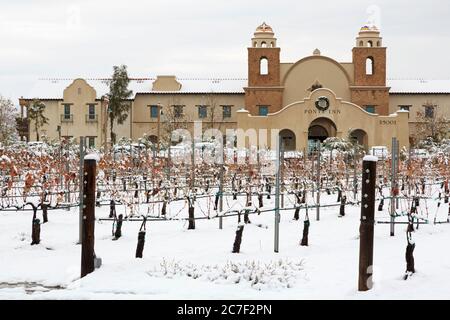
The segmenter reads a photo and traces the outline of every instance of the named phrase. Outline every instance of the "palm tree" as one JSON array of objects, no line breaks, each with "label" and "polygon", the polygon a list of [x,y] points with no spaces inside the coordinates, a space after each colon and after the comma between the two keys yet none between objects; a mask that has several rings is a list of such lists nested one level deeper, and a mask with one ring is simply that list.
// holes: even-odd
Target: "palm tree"
[{"label": "palm tree", "polygon": [[38,142],[40,138],[39,133],[39,129],[45,125],[46,124],[48,124],[48,118],[44,116],[44,112],[46,107],[44,103],[43,103],[38,99],[34,99],[31,105],[28,109],[28,115],[29,119],[34,121],[34,128],[36,132],[36,139]]}]

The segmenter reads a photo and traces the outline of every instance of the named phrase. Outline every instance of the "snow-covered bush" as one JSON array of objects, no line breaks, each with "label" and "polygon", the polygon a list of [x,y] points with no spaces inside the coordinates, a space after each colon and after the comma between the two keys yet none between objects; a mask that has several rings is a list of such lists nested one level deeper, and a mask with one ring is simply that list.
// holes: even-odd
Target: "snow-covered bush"
[{"label": "snow-covered bush", "polygon": [[3,98],[0,94],[0,145],[9,145],[19,140],[18,133],[16,127],[16,121],[17,111],[14,105],[11,100]]},{"label": "snow-covered bush", "polygon": [[295,262],[287,259],[282,259],[265,263],[257,261],[249,261],[237,262],[227,261],[223,266],[215,265],[197,265],[190,263],[183,263],[175,260],[169,261],[163,259],[159,267],[147,272],[150,276],[171,278],[182,277],[188,277],[194,279],[199,279],[205,281],[213,282],[217,284],[242,284],[247,285],[257,290],[287,288],[291,288],[304,271],[303,260]]}]

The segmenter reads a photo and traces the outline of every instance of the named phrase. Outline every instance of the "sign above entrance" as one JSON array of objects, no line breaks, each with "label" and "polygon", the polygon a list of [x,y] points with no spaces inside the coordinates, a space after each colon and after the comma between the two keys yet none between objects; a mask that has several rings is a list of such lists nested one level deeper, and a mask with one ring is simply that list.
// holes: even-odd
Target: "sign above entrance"
[{"label": "sign above entrance", "polygon": [[329,108],[330,104],[329,99],[327,97],[323,96],[320,97],[319,96],[315,103],[316,108],[321,111],[325,111]]}]

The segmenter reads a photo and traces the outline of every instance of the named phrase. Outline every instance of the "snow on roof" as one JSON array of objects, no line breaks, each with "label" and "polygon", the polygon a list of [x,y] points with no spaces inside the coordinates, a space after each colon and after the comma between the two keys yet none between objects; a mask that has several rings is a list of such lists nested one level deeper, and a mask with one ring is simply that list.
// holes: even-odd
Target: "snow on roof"
[{"label": "snow on roof", "polygon": [[[43,100],[48,99],[62,99],[64,91],[76,78],[59,79],[61,78],[40,79],[39,78],[26,96],[28,98],[39,98]],[[109,91],[108,78],[84,78],[88,84],[96,90],[98,100]],[[152,83],[155,79],[149,78],[142,79],[138,78],[134,78],[130,80],[129,89],[133,90],[133,94],[139,91],[151,89]]]},{"label": "snow on roof", "polygon": [[151,84],[150,86],[150,90],[143,91],[140,93],[241,93],[245,93],[243,88],[247,86],[247,78],[177,78],[177,81],[181,83],[181,91],[151,91]]},{"label": "snow on roof", "polygon": [[[133,98],[136,93],[145,94],[172,94],[176,93],[181,94],[188,93],[192,94],[217,93],[227,93],[244,94],[244,89],[247,85],[247,79],[243,78],[177,78],[177,80],[182,86],[180,91],[152,91],[152,86],[156,78],[130,78],[129,89],[133,90]],[[450,79],[446,80],[403,79],[387,79],[387,86],[391,87],[390,93],[399,94],[403,93],[408,94],[434,93],[439,94],[446,93],[450,93]],[[25,97],[29,99],[38,98],[42,100],[51,99],[62,99],[64,90],[76,79],[39,79]],[[87,78],[85,79],[96,91],[98,100],[109,91],[108,78]]]},{"label": "snow on roof", "polygon": [[424,93],[435,93],[439,94],[446,93],[450,93],[450,79],[444,80],[436,80],[414,79],[387,79],[387,86],[391,87],[390,93],[413,93],[417,94]]},{"label": "snow on roof", "polygon": [[[156,78],[130,78],[129,89],[133,90],[133,96],[137,93],[153,94],[162,93],[244,93],[243,87],[247,86],[247,79],[243,78],[181,78],[176,80],[182,84],[181,91],[152,91],[152,86]],[[62,79],[38,79],[34,85],[25,97],[29,99],[38,98],[42,100],[55,99],[62,99],[64,90],[75,80],[70,78]],[[109,91],[108,78],[85,78],[88,84],[96,90],[98,100]]]}]

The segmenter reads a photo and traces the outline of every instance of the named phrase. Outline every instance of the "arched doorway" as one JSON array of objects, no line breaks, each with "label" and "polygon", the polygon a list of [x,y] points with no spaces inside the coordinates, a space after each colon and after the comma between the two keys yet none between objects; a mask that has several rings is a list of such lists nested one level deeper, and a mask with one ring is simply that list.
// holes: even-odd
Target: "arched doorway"
[{"label": "arched doorway", "polygon": [[315,149],[317,141],[323,142],[326,138],[336,136],[337,128],[334,122],[327,118],[322,117],[314,120],[310,123],[308,130],[308,150]]},{"label": "arched doorway", "polygon": [[364,130],[360,129],[356,129],[352,131],[351,131],[350,135],[351,139],[355,140],[358,144],[363,146],[366,151],[367,151],[368,147],[368,138],[367,134]]},{"label": "arched doorway", "polygon": [[310,123],[310,125],[308,129],[308,140],[315,140],[313,141],[319,140],[322,142],[327,138],[336,136],[337,129],[336,126],[333,121],[327,118],[318,118],[316,119]]},{"label": "arched doorway", "polygon": [[283,150],[286,151],[292,151],[296,150],[296,137],[294,132],[288,129],[284,129],[279,132],[282,139],[283,145]]}]

